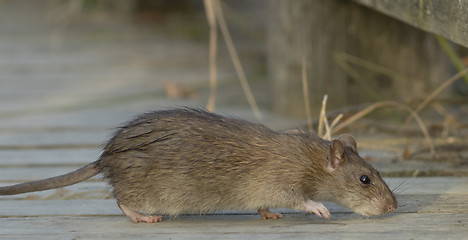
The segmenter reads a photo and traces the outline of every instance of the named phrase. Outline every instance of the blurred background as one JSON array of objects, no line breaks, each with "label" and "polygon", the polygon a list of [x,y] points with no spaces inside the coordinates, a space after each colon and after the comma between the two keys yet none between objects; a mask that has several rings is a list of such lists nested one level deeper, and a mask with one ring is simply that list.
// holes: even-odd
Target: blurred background
[{"label": "blurred background", "polygon": [[[72,168],[97,159],[102,145],[117,127],[139,113],[175,107],[199,107],[261,123],[277,130],[296,128],[312,131],[329,138],[347,132],[356,136],[363,156],[381,169],[385,176],[468,176],[467,124],[468,120],[468,76],[461,74],[454,79],[450,79],[467,67],[468,51],[462,42],[455,43],[443,37],[421,30],[365,6],[358,1],[309,1],[225,0],[221,1],[183,0],[172,1],[156,0],[58,0],[12,1],[2,0],[0,6],[0,166],[7,167],[38,165],[55,167],[57,173],[63,172],[61,165]],[[1,174],[4,182],[27,177],[34,179],[42,176],[30,175],[31,169],[17,168]],[[407,10],[426,14],[433,6],[409,5]],[[212,82],[216,82],[216,95],[212,94]],[[323,101],[326,94],[326,109]]]}]

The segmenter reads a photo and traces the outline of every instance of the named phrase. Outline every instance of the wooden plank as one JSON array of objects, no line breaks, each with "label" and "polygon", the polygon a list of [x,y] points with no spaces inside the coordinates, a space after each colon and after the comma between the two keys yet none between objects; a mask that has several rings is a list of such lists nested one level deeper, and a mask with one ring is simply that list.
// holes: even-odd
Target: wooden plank
[{"label": "wooden plank", "polygon": [[422,195],[401,195],[397,197],[399,202],[399,206],[395,213],[461,213],[468,214],[468,202],[465,200],[468,199],[468,194],[426,194]]},{"label": "wooden plank", "polygon": [[125,217],[108,216],[104,217],[69,217],[65,216],[22,218],[0,218],[0,235],[4,239],[34,237],[34,239],[153,239],[268,239],[393,239],[464,239],[468,233],[468,229],[465,224],[468,220],[468,214],[401,214],[383,218],[361,218],[351,214],[344,214],[330,220],[320,219],[316,217],[307,215],[292,215],[280,220],[262,220],[257,216],[186,216],[154,224],[134,224]]},{"label": "wooden plank", "polygon": [[53,145],[82,145],[84,144],[94,146],[99,146],[104,143],[107,138],[109,134],[104,131],[83,131],[79,132],[71,131],[63,131],[61,132],[22,132],[6,133],[0,134],[0,149],[8,149],[8,147],[12,148],[21,149],[21,146],[25,147],[34,146],[39,147],[42,145],[50,146]]},{"label": "wooden plank", "polygon": [[[100,179],[97,181],[85,181],[78,184],[72,185],[64,188],[54,189],[36,192],[26,193],[16,195],[12,195],[0,196],[0,201],[11,200],[59,200],[82,199],[107,199],[112,198],[111,189],[107,182],[103,181],[99,181]],[[10,185],[17,183],[0,183],[0,187]]]},{"label": "wooden plank", "polygon": [[16,167],[0,168],[0,182],[19,182],[37,180],[56,176],[70,172],[75,170],[82,166],[86,165],[84,164],[82,165],[76,165],[52,167],[53,166],[37,167]]},{"label": "wooden plank", "polygon": [[422,177],[423,178],[386,178],[384,179],[387,183],[391,189],[396,189],[395,191],[397,195],[403,195],[408,194],[413,195],[422,194],[420,195],[433,194],[468,194],[468,177],[430,177],[426,178]]},{"label": "wooden plank", "polygon": [[[73,199],[71,200],[5,200],[1,201],[0,216],[5,217],[9,217],[13,216],[20,217],[64,215],[71,216],[82,216],[97,215],[101,216],[112,215],[122,215],[113,199]],[[461,213],[468,214],[468,194],[447,194],[445,195],[402,195],[398,197],[399,203],[399,207],[395,213]],[[332,214],[352,213],[352,211],[333,203],[325,203]],[[256,211],[223,211],[215,214],[237,215],[240,214],[256,215]],[[289,209],[275,209],[282,213],[299,213],[302,212]]]},{"label": "wooden plank", "polygon": [[74,200],[8,200],[0,201],[1,205],[1,216],[29,217],[40,216],[87,216],[94,215],[98,216],[115,215],[122,215],[122,213],[113,199],[104,200],[100,199],[99,200],[87,199],[86,200],[80,199]]},{"label": "wooden plank", "polygon": [[443,1],[427,0],[423,1],[419,0],[354,0],[354,1],[397,19],[421,29],[443,36],[454,42],[466,47],[468,47],[468,0],[448,1]]},{"label": "wooden plank", "polygon": [[4,150],[0,151],[0,168],[15,166],[22,166],[55,165],[55,166],[64,164],[75,165],[83,165],[89,162],[94,161],[98,159],[101,152],[101,148],[83,148],[79,149],[41,149],[19,150]]}]

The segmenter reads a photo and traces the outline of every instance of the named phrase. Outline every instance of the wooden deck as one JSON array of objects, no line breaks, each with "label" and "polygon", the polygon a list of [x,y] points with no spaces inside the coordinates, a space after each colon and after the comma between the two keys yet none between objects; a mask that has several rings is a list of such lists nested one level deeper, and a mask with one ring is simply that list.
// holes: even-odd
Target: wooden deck
[{"label": "wooden deck", "polygon": [[[10,1],[0,9],[0,154],[0,186],[49,177],[68,172],[97,159],[100,153],[100,147],[118,126],[138,113],[174,106],[204,106],[207,99],[207,59],[207,43],[185,41],[179,38],[167,37],[149,27],[125,25],[113,26],[111,32],[106,24],[89,26],[64,26],[44,17],[44,9],[29,2],[23,6],[9,6],[21,1]],[[465,239],[468,235],[468,178],[387,178],[391,188],[397,188],[399,207],[396,212],[384,217],[368,218],[362,217],[332,203],[326,203],[334,217],[329,221],[301,212],[284,210],[284,220],[263,220],[254,213],[237,212],[197,216],[180,216],[155,224],[134,224],[120,212],[111,196],[109,187],[101,178],[95,177],[87,181],[62,189],[11,196],[0,196],[0,239]],[[227,60],[220,57],[220,84],[218,110],[248,119],[253,119],[240,87]],[[165,81],[177,81],[197,89],[198,97],[191,99],[168,99],[163,91]],[[292,121],[264,115],[265,124],[279,128],[297,126]],[[255,95],[261,100],[262,91],[254,91]],[[263,90],[266,83],[256,86]],[[247,62],[246,66],[256,66]]]}]

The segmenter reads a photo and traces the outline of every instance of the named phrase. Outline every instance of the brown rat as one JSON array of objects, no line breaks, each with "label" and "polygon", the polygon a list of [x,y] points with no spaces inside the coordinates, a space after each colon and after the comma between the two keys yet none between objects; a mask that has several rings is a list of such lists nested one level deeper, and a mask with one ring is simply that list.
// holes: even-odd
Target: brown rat
[{"label": "brown rat", "polygon": [[311,133],[297,132],[276,132],[264,126],[195,109],[173,109],[144,114],[119,129],[106,145],[99,159],[73,172],[52,178],[0,188],[0,195],[9,195],[62,187],[82,181],[101,172],[113,187],[113,193],[121,210],[135,222],[157,222],[162,220],[162,216],[153,216],[145,214],[158,214],[177,215],[187,213],[201,214],[224,210],[257,210],[264,219],[273,218],[280,218],[281,214],[269,212],[268,208],[288,208],[308,211],[320,217],[330,218],[330,214],[326,207],[318,201],[332,201],[351,209],[357,213],[367,216],[385,214],[397,208],[397,202],[391,191],[375,169],[358,155],[355,140],[351,135],[343,135],[331,142],[322,139]]}]

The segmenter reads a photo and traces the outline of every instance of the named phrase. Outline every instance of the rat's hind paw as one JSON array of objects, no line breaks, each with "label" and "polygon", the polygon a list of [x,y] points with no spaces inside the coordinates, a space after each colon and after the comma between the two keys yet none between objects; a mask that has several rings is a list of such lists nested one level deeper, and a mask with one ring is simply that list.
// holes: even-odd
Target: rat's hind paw
[{"label": "rat's hind paw", "polygon": [[268,208],[264,209],[260,209],[259,208],[258,213],[263,219],[267,220],[265,219],[277,219],[282,218],[282,214],[278,213],[274,213],[270,212]]},{"label": "rat's hind paw", "polygon": [[135,223],[142,223],[140,222],[148,223],[152,223],[161,222],[162,220],[162,216],[149,216],[138,213],[138,215],[136,216],[131,216],[132,221]]},{"label": "rat's hind paw", "polygon": [[309,200],[303,202],[306,211],[310,213],[314,213],[315,214],[319,217],[323,217],[327,219],[331,219],[331,215],[327,208],[321,203],[319,202],[315,202],[309,199]]},{"label": "rat's hind paw", "polygon": [[130,217],[133,222],[136,223],[144,222],[147,223],[152,223],[161,222],[162,220],[162,216],[152,216],[144,215],[122,204],[118,203],[118,205],[122,211],[126,216]]}]

